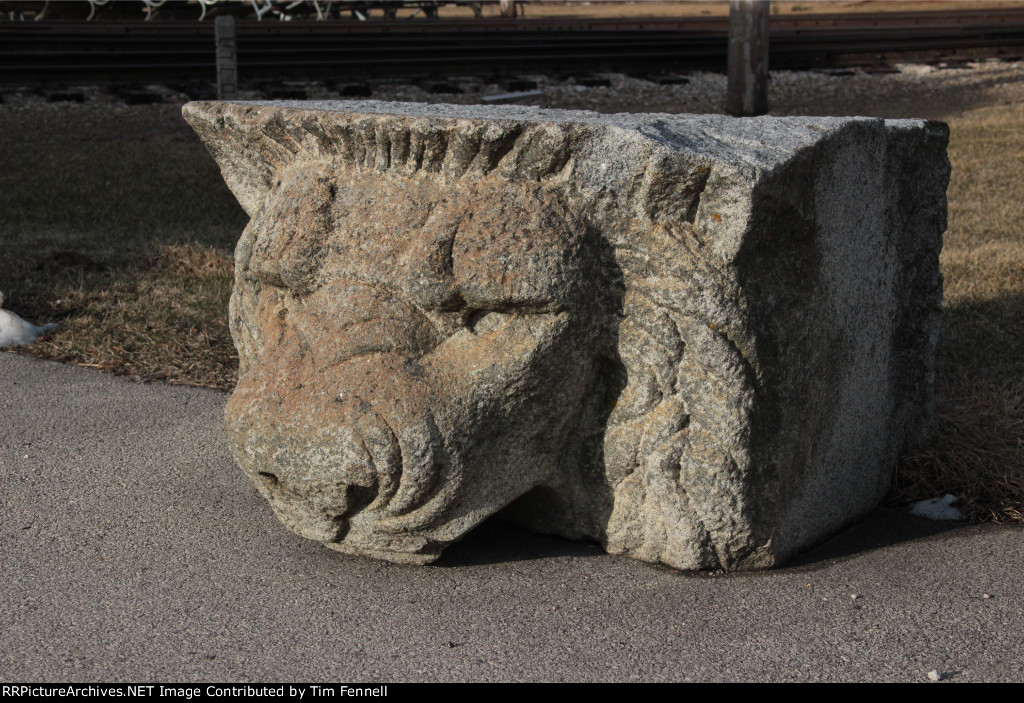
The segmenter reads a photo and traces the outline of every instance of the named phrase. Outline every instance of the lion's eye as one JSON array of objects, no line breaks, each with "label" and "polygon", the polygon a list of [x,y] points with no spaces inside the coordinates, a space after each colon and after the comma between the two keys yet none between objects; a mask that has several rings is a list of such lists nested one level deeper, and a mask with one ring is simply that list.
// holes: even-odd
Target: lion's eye
[{"label": "lion's eye", "polygon": [[475,309],[467,312],[464,319],[464,326],[475,335],[485,335],[496,331],[505,325],[514,316],[509,314],[485,310]]}]

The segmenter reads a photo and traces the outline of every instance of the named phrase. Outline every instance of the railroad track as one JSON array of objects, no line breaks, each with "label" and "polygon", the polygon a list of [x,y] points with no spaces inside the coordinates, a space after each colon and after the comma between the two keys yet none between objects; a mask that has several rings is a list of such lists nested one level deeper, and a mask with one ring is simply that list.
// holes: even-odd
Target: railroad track
[{"label": "railroad track", "polygon": [[[608,20],[536,20],[384,22],[238,22],[239,75],[244,80],[323,78],[353,80],[400,75],[409,77],[484,74],[531,71],[580,72],[639,70],[721,69],[725,66],[728,28],[723,18]],[[0,83],[76,83],[98,81],[214,80],[213,25],[190,22],[161,23],[119,22],[70,23],[56,22],[0,22]],[[991,56],[1016,59],[1024,56],[1024,7],[982,11],[809,15],[772,21],[770,45],[772,69],[877,65],[909,56],[932,59]]]}]

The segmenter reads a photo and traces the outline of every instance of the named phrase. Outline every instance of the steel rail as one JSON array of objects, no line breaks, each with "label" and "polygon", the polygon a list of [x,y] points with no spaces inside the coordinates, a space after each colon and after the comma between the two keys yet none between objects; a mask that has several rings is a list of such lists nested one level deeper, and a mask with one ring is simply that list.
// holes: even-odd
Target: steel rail
[{"label": "steel rail", "polygon": [[[481,28],[481,22],[430,22],[430,32],[396,23],[238,23],[238,70],[249,78],[330,75],[336,78],[348,68],[357,78],[400,73],[489,73],[530,68],[564,70],[653,70],[724,67],[728,33],[719,18],[682,29],[678,20],[618,23],[618,29],[594,29],[594,23],[581,23],[572,32],[538,24],[527,32],[526,23],[505,21]],[[133,23],[6,23],[0,23],[0,82],[72,82],[87,79],[211,79],[214,67],[212,25]],[[1024,8],[1009,11],[890,13],[875,16],[821,15],[788,22],[773,22],[770,41],[772,67],[793,68],[878,62],[878,54],[936,53],[968,50],[985,55],[1019,55],[1024,52]]]}]

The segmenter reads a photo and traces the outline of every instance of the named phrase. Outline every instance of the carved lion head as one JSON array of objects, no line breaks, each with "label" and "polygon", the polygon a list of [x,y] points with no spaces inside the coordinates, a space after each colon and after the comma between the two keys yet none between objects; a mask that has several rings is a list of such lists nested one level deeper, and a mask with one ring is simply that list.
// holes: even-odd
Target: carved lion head
[{"label": "carved lion head", "polygon": [[685,491],[686,473],[713,460],[723,466],[721,492],[740,496],[737,461],[722,426],[747,411],[724,404],[712,419],[693,414],[687,397],[716,373],[742,377],[742,357],[725,335],[730,311],[691,282],[716,274],[685,251],[702,245],[692,224],[709,169],[698,163],[678,162],[638,139],[635,164],[595,164],[596,140],[635,137],[556,121],[431,118],[303,109],[281,104],[191,104],[185,114],[207,143],[251,220],[237,247],[230,327],[241,359],[240,379],[226,409],[231,451],[287,526],[340,551],[423,564],[496,511],[543,530],[603,540],[613,550],[640,553],[653,560],[682,548],[685,556],[731,549],[731,526],[703,525],[699,495]]}]

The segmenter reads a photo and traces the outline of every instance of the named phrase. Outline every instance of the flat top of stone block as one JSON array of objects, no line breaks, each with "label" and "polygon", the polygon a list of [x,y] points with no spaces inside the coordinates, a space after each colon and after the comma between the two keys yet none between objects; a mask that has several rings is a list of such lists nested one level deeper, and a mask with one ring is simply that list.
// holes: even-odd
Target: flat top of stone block
[{"label": "flat top of stone block", "polygon": [[347,115],[375,115],[414,119],[492,121],[590,126],[624,129],[638,134],[675,151],[744,164],[759,169],[770,170],[792,158],[793,154],[821,140],[830,133],[857,124],[883,125],[890,129],[913,129],[942,124],[921,120],[886,120],[868,117],[773,117],[735,118],[727,115],[711,114],[626,113],[604,114],[588,111],[553,109],[514,105],[467,105],[394,102],[374,100],[339,100],[335,101],[251,101],[193,102],[185,106],[185,114],[190,117],[198,117],[227,105],[278,111]]}]

